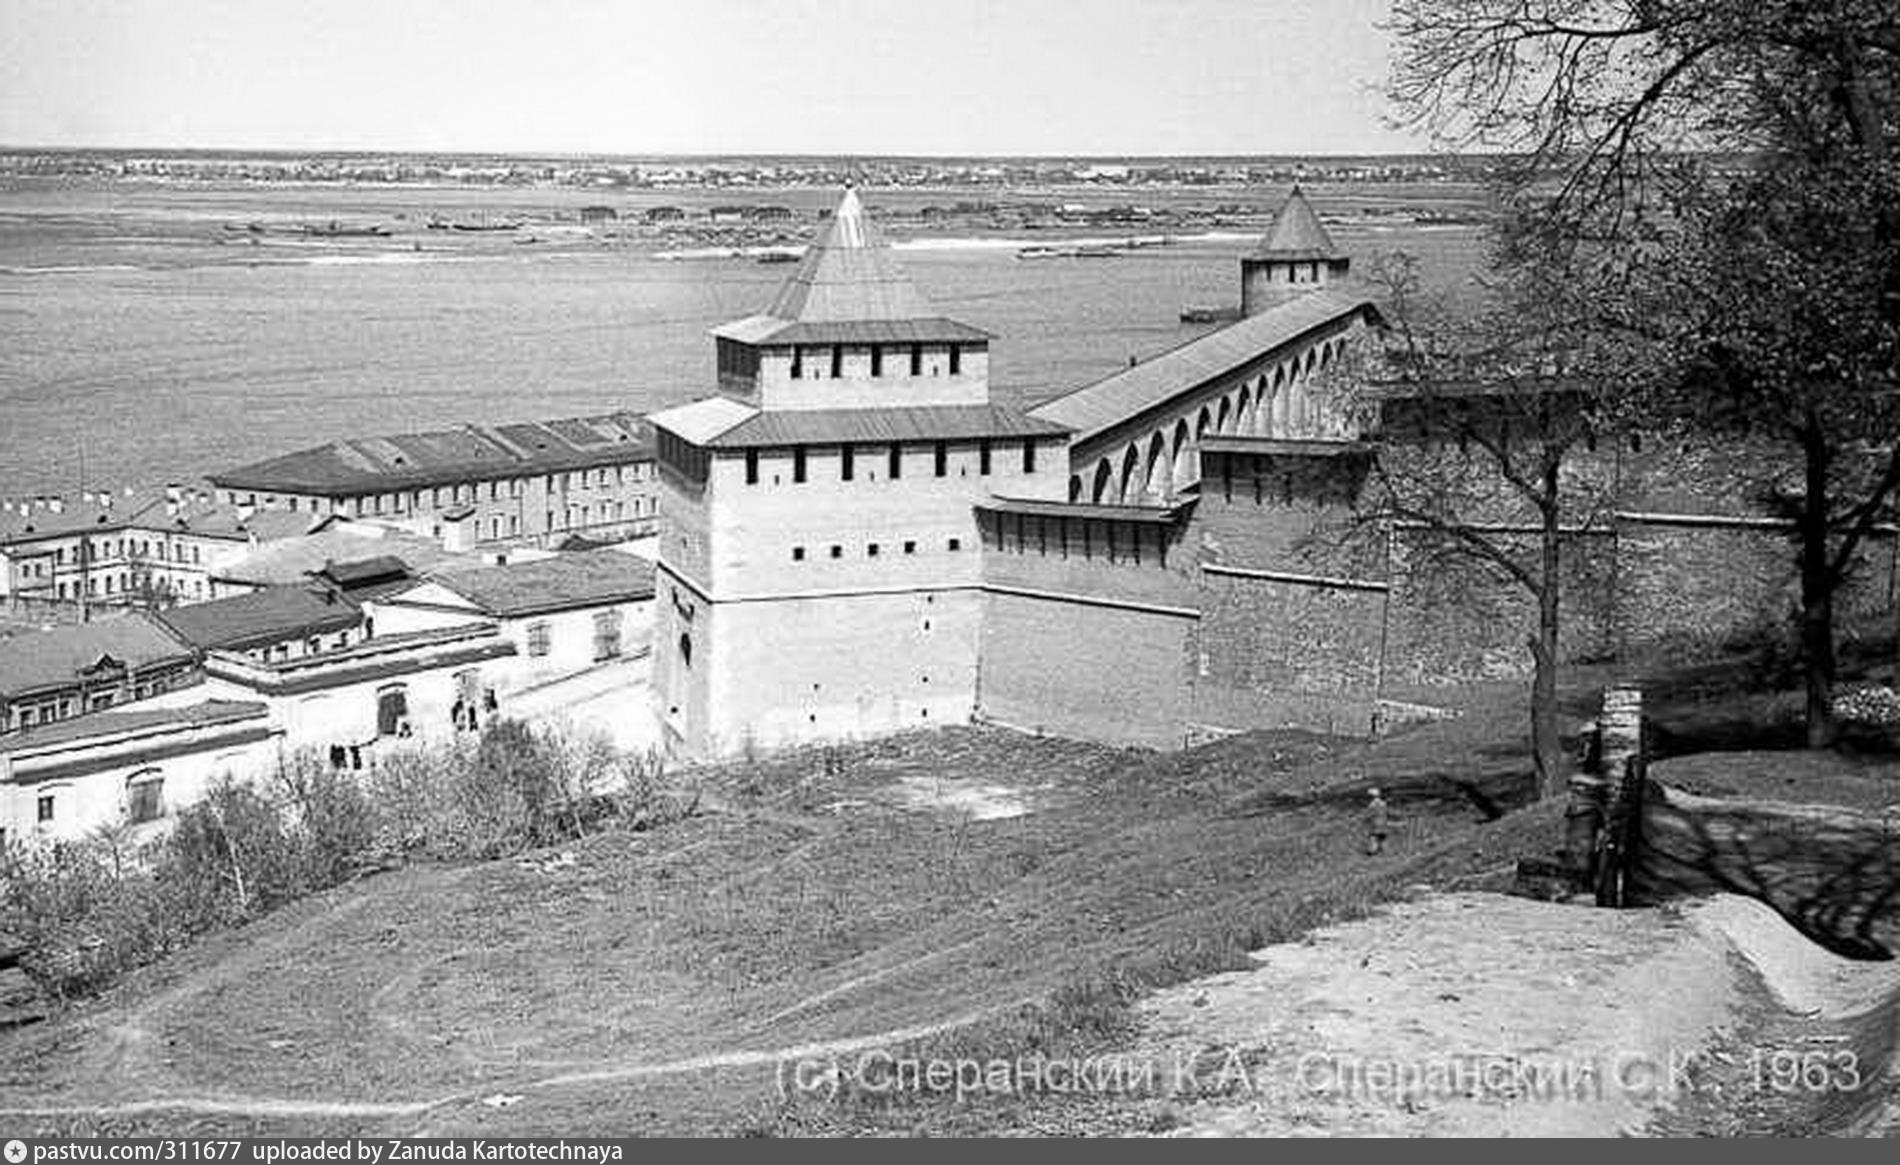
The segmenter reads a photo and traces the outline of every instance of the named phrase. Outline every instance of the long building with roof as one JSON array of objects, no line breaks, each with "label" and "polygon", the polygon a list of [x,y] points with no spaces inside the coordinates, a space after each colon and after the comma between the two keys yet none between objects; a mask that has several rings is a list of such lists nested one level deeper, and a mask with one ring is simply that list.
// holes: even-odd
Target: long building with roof
[{"label": "long building with roof", "polygon": [[642,418],[625,412],[536,422],[465,426],[448,430],[348,439],[300,450],[208,475],[223,502],[263,509],[375,519],[438,539],[458,550],[515,545],[556,546],[572,538],[614,542],[649,534],[657,523],[652,447]]}]

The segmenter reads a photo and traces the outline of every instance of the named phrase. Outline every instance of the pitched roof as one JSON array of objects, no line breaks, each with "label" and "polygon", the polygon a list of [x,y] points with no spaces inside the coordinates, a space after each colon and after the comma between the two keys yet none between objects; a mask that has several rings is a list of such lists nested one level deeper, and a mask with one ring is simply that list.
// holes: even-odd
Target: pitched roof
[{"label": "pitched roof", "polygon": [[195,704],[178,707],[144,708],[95,712],[24,729],[0,738],[0,753],[11,753],[44,746],[156,730],[211,726],[267,718],[268,710],[265,703],[208,700]]},{"label": "pitched roof", "polygon": [[847,188],[828,222],[764,312],[713,330],[716,336],[752,344],[868,342],[983,341],[989,334],[947,318],[928,300],[899,266],[890,247],[864,210],[855,190]]},{"label": "pitched roof", "polygon": [[1334,260],[1346,258],[1346,254],[1337,247],[1299,186],[1295,185],[1260,245],[1251,257],[1287,261]]},{"label": "pitched roof", "polygon": [[1156,525],[1172,524],[1186,512],[1186,503],[1168,506],[1109,505],[998,497],[977,503],[975,509],[984,512],[1042,518],[1120,521]]},{"label": "pitched roof", "polygon": [[650,423],[702,447],[735,449],[852,443],[878,444],[1063,435],[1069,431],[1063,424],[997,405],[931,406],[822,410],[761,410],[724,398],[710,398],[650,416]]},{"label": "pitched roof", "polygon": [[857,344],[956,343],[985,343],[993,337],[990,332],[941,316],[917,319],[797,322],[760,314],[748,317],[713,329],[712,335],[754,345],[775,345],[852,343]]},{"label": "pitched roof", "polygon": [[652,454],[639,416],[625,412],[583,417],[351,439],[301,450],[209,475],[209,480],[220,488],[336,496],[559,471],[650,460]]},{"label": "pitched roof", "polygon": [[175,502],[162,490],[150,487],[87,494],[76,501],[61,497],[55,512],[53,497],[0,503],[0,545],[25,543],[83,533],[106,534],[125,530],[174,531],[240,541],[255,538],[262,541],[299,535],[320,520],[316,514],[261,510],[245,515],[243,507],[227,504],[194,492],[183,492]]},{"label": "pitched roof", "polygon": [[1371,455],[1372,446],[1364,442],[1335,439],[1282,439],[1246,436],[1223,436],[1205,435],[1200,440],[1200,451],[1274,456],[1330,458],[1344,456]]},{"label": "pitched roof", "polygon": [[81,674],[107,657],[135,670],[162,663],[184,663],[192,658],[191,650],[156,619],[142,612],[132,612],[112,618],[0,639],[0,696],[11,698],[33,691],[64,687],[80,682]]},{"label": "pitched roof", "polygon": [[375,527],[378,533],[369,532],[370,528],[354,524],[344,528],[331,527],[299,538],[264,544],[213,570],[213,579],[257,586],[283,586],[303,584],[309,576],[336,565],[384,557],[397,559],[411,572],[420,572],[461,561],[474,562],[473,557],[446,552],[438,541],[403,530]]},{"label": "pitched roof", "polygon": [[492,617],[502,618],[651,598],[654,592],[654,567],[650,561],[614,550],[561,552],[550,557],[476,569],[440,572],[429,580],[464,597]]},{"label": "pitched roof", "polygon": [[1217,378],[1310,331],[1360,312],[1377,319],[1377,310],[1370,298],[1321,290],[1245,318],[1031,409],[1031,416],[1064,425],[1076,431],[1078,441],[1090,438],[1208,381]]},{"label": "pitched roof", "polygon": [[178,637],[201,650],[240,650],[358,626],[362,616],[359,608],[329,592],[300,586],[280,586],[242,595],[169,609],[159,616]]}]

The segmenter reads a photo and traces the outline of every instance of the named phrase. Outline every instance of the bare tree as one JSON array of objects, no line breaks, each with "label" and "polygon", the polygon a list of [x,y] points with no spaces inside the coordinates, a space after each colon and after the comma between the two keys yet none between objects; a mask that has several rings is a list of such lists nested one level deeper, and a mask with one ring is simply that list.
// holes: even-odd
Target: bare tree
[{"label": "bare tree", "polygon": [[1795,530],[1810,745],[1831,744],[1836,598],[1872,525],[1888,514],[1900,468],[1900,174],[1892,146],[1900,127],[1900,13],[1889,0],[1398,0],[1390,26],[1399,46],[1390,90],[1402,120],[1455,147],[1489,147],[1510,153],[1501,170],[1513,212],[1503,251],[1508,264],[1538,263],[1561,251],[1568,269],[1588,272],[1599,295],[1590,325],[1629,338],[1627,373],[1610,383],[1627,413],[1777,443],[1801,470],[1802,492],[1778,503]]},{"label": "bare tree", "polygon": [[1379,450],[1360,520],[1411,528],[1425,537],[1410,570],[1423,576],[1439,566],[1471,568],[1524,595],[1536,614],[1523,633],[1531,664],[1531,741],[1539,797],[1559,794],[1565,778],[1557,705],[1567,554],[1603,517],[1608,483],[1594,478],[1582,454],[1595,435],[1593,348],[1579,323],[1575,289],[1556,269],[1519,267],[1484,309],[1453,318],[1418,301],[1415,262],[1403,254],[1385,257],[1377,266],[1393,346],[1364,389],[1377,407]]}]

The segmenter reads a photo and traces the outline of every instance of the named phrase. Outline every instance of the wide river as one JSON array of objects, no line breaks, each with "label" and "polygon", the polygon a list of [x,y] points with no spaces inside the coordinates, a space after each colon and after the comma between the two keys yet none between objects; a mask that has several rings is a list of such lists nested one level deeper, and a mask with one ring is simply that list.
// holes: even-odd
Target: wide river
[{"label": "wide river", "polygon": [[[128,183],[54,184],[23,181],[0,187],[0,496],[180,480],[333,438],[628,409],[645,413],[710,393],[714,371],[709,327],[760,310],[793,267],[741,258],[657,257],[653,242],[598,240],[571,226],[482,235],[424,230],[427,214],[572,215],[585,192],[519,190],[497,195],[408,189],[199,189]],[[1107,258],[1017,259],[1017,245],[1055,241],[1040,235],[983,239],[922,236],[898,241],[901,263],[943,311],[994,333],[992,377],[999,399],[1024,405],[1075,388],[1207,330],[1177,321],[1181,307],[1238,302],[1238,259],[1255,241],[1240,229],[1202,230]],[[1360,260],[1399,247],[1421,255],[1434,282],[1465,278],[1476,250],[1477,231],[1468,227],[1340,226],[1335,237]],[[328,218],[395,224],[389,239],[311,239],[294,233],[296,223]],[[822,204],[833,195],[803,190],[794,201]],[[270,227],[254,245],[245,223]]]}]

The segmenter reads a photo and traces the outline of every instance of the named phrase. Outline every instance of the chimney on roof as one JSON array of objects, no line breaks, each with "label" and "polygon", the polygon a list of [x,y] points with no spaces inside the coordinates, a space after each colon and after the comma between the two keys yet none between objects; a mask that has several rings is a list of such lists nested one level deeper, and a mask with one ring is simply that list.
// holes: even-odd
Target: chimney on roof
[{"label": "chimney on roof", "polygon": [[178,483],[168,483],[165,487],[165,495],[168,501],[175,504],[181,501],[183,497],[183,486]]},{"label": "chimney on roof", "polygon": [[99,495],[98,501],[102,508],[110,509],[113,501],[113,495],[109,492],[104,492]]},{"label": "chimney on roof", "polygon": [[168,499],[165,504],[165,512],[167,517],[174,517],[178,514],[180,507],[180,502],[175,499]]},{"label": "chimney on roof", "polygon": [[95,501],[93,492],[89,490],[82,490],[80,496],[82,504],[91,504]]},{"label": "chimney on roof", "polygon": [[235,512],[239,522],[246,522],[250,520],[256,512],[257,508],[254,504],[247,503],[237,506]]},{"label": "chimney on roof", "polygon": [[123,487],[122,492],[128,498],[133,496],[135,492],[134,487],[127,485]]},{"label": "chimney on roof", "polygon": [[63,499],[58,497],[51,497],[47,499],[47,506],[50,511],[56,514],[63,513],[64,505]]}]

